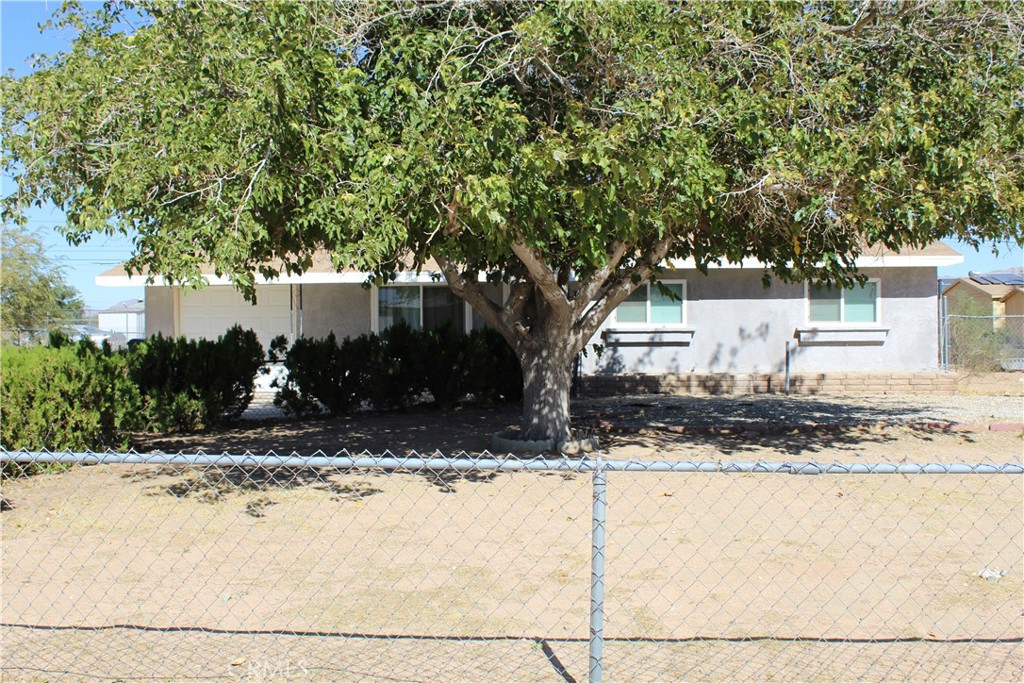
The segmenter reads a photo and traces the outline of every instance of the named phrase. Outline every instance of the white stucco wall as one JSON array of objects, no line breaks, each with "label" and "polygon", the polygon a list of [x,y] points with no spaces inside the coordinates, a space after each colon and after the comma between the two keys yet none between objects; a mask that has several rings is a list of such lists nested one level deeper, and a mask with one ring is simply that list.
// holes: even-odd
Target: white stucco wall
[{"label": "white stucco wall", "polygon": [[[322,338],[333,330],[339,339],[366,333],[370,330],[370,292],[357,284],[301,285],[283,285],[259,285],[257,293],[262,293],[261,302],[270,298],[279,299],[282,293],[291,300],[291,321],[274,329],[273,334]],[[253,307],[227,285],[214,285],[198,291],[182,291],[178,288],[161,286],[146,286],[146,333],[149,337],[159,332],[169,337],[189,333],[181,327],[179,306],[186,297],[192,308],[201,313],[206,307],[213,318],[215,300],[223,299],[225,294],[230,294],[238,311],[238,321],[251,314]],[[229,325],[226,321],[222,326],[226,330]],[[211,305],[205,306],[208,299]],[[217,333],[224,332],[218,328]]]},{"label": "white stucco wall", "polygon": [[146,286],[144,291],[145,303],[145,337],[151,337],[159,333],[166,337],[172,337],[176,335],[175,320],[175,296],[174,288],[167,286]]},{"label": "white stucco wall", "polygon": [[938,365],[935,268],[864,269],[866,276],[879,279],[881,300],[878,324],[861,325],[816,324],[837,332],[819,333],[815,344],[806,330],[817,326],[808,322],[805,285],[775,282],[767,289],[762,286],[762,270],[712,270],[706,277],[695,270],[677,271],[686,281],[686,322],[677,328],[651,329],[651,334],[661,333],[662,343],[646,344],[647,335],[632,333],[627,343],[615,343],[616,332],[625,328],[610,318],[592,341],[606,344],[600,359],[592,351],[583,361],[584,374],[643,373],[776,372],[784,370],[786,341],[790,341],[792,372],[842,371],[935,370]]},{"label": "white stucco wall", "polygon": [[333,331],[339,341],[347,337],[355,337],[369,332],[371,328],[371,291],[359,284],[303,284],[301,288],[301,335],[310,338],[323,338]]},{"label": "white stucco wall", "polygon": [[[791,368],[792,372],[853,371],[930,371],[938,368],[936,269],[929,267],[866,269],[862,272],[879,282],[881,300],[878,323],[865,325],[818,324],[830,332],[809,334],[814,325],[807,321],[806,285],[775,282],[767,289],[762,285],[762,271],[755,269],[715,269],[706,276],[695,270],[677,270],[674,276],[686,280],[685,322],[681,326],[632,328],[624,343],[614,341],[626,327],[616,323],[613,315],[592,340],[605,346],[600,359],[591,351],[582,363],[585,374],[648,373],[717,373],[778,372],[784,370],[786,341],[791,345]],[[292,288],[294,334],[320,339],[333,331],[339,340],[371,331],[371,291],[358,284],[306,284]],[[175,296],[171,287],[146,287],[146,332],[175,334]],[[648,342],[653,335],[661,341]]]}]

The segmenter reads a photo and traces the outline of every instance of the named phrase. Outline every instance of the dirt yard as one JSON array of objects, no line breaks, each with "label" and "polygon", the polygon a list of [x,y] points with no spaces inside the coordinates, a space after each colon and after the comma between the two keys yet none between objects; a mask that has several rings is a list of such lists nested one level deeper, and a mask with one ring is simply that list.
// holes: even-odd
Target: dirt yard
[{"label": "dirt yard", "polygon": [[[951,427],[962,423],[974,427],[1024,421],[1024,400],[1018,397],[864,398],[820,397],[691,397],[645,396],[615,399],[595,399],[573,403],[574,423],[602,435],[602,447],[609,457],[624,459],[896,462],[902,460],[925,462],[1018,462],[1024,455],[1021,431],[956,430]],[[291,420],[283,419],[243,422],[239,426],[206,433],[163,437],[140,437],[137,446],[140,451],[229,453],[336,454],[340,452],[406,455],[411,454],[480,454],[489,450],[491,434],[517,425],[519,408],[468,408],[446,412],[422,408],[400,413]]]},{"label": "dirt yard", "polygon": [[[2,542],[2,680],[585,681],[587,670],[592,486],[589,474],[231,469],[103,465],[4,482],[3,492],[14,508],[0,514]],[[605,681],[825,680],[1018,681],[1024,676],[1021,599],[1024,593],[1024,495],[1021,475],[906,476],[609,473]],[[932,409],[819,402],[768,404],[684,403],[649,398],[578,405],[578,419],[605,431],[609,458],[726,460],[1022,462],[1021,431],[948,431]],[[244,426],[215,433],[140,442],[147,449],[230,452],[481,452],[490,433],[516,421],[513,411],[468,409],[445,414],[433,412]],[[1012,404],[987,419],[1005,421]]]}]

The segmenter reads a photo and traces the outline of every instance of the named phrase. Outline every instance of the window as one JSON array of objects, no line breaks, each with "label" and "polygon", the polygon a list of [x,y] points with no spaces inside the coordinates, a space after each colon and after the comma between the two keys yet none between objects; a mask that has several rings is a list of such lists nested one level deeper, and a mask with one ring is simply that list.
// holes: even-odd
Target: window
[{"label": "window", "polygon": [[382,330],[404,321],[413,329],[426,329],[435,330],[451,324],[457,331],[464,331],[465,323],[465,303],[444,286],[399,285],[377,288],[377,331]]},{"label": "window", "polygon": [[808,284],[808,321],[813,322],[854,323],[875,323],[879,321],[878,281],[868,281],[862,286],[858,285],[848,289],[830,288],[820,285]]},{"label": "window", "polygon": [[677,281],[657,284],[646,284],[635,291],[616,309],[616,322],[627,324],[680,325],[684,322],[685,282]]},{"label": "window", "polygon": [[420,287],[386,287],[378,290],[378,329],[385,329],[403,322],[415,329],[419,329],[421,325],[420,296]]}]

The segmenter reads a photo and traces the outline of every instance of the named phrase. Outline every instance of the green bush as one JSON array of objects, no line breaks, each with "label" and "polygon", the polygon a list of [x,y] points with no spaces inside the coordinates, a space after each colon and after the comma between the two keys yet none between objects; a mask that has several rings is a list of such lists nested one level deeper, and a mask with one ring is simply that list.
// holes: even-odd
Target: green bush
[{"label": "green bush", "polygon": [[278,337],[271,345],[271,359],[275,361],[283,360],[288,372],[287,380],[280,384],[274,402],[288,414],[303,415],[313,414],[321,411],[321,405],[333,414],[342,414],[359,405],[359,395],[362,378],[359,367],[353,363],[352,342],[346,338],[340,347],[333,332],[322,340],[301,337],[288,349],[286,337]]},{"label": "green bush", "polygon": [[283,360],[288,375],[279,385],[275,403],[289,414],[306,415],[325,409],[332,414],[347,413],[366,405],[381,411],[403,409],[428,392],[438,406],[448,408],[469,395],[483,403],[521,400],[522,379],[518,361],[505,341],[496,331],[486,329],[463,336],[449,327],[438,330],[415,330],[400,323],[379,334],[368,334],[338,342],[333,334],[322,340],[301,338],[288,348],[284,337],[277,338],[271,348],[272,360]]},{"label": "green bush", "polygon": [[484,403],[521,402],[523,392],[523,381],[520,363],[508,343],[497,331],[489,328],[474,330],[467,338],[467,353],[466,364],[469,369],[467,390]]},{"label": "green bush", "polygon": [[368,373],[363,377],[362,394],[377,410],[390,411],[407,407],[426,390],[424,365],[433,360],[426,357],[424,345],[426,333],[413,329],[403,322],[388,328],[378,335],[365,335],[369,340],[369,361],[367,365]]},{"label": "green bush", "polygon": [[[107,343],[101,348],[87,340],[72,343],[64,333],[51,333],[49,346],[22,347],[6,346],[0,354],[0,445],[7,449],[97,451],[128,448],[132,431],[190,430],[213,425],[242,414],[252,399],[256,375],[265,357],[255,333],[235,326],[215,341],[153,338],[132,349],[113,352]],[[13,465],[4,467],[4,476],[28,475],[39,468]]]},{"label": "green bush", "polygon": [[148,429],[158,431],[194,430],[219,424],[228,419],[236,418],[245,411],[253,397],[255,378],[264,360],[264,351],[253,330],[242,330],[237,324],[216,340],[152,337],[128,352],[129,374],[143,396],[142,410]]},{"label": "green bush", "polygon": [[423,387],[440,407],[448,409],[470,392],[469,378],[472,372],[469,362],[470,356],[470,338],[457,333],[451,326],[445,326],[440,330],[422,332],[416,357],[422,360],[421,374],[423,381]]},{"label": "green bush", "polygon": [[140,403],[139,391],[129,376],[123,353],[112,353],[108,346],[101,349],[87,341],[72,344],[56,336],[52,347],[4,347],[0,361],[0,442],[6,449],[97,450],[128,447],[130,432],[143,426],[138,410]]}]

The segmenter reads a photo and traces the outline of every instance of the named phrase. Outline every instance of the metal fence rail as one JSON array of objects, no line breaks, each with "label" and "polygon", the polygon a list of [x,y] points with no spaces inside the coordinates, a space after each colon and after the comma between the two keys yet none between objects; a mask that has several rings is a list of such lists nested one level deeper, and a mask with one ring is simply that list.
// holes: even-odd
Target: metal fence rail
[{"label": "metal fence rail", "polygon": [[1021,597],[1024,592],[1024,467],[1019,463],[915,463],[702,462],[494,457],[420,457],[14,452],[1,451],[4,500],[0,629],[4,680],[186,679],[303,680],[463,680],[612,681],[817,679],[1019,680],[1024,673]]}]

